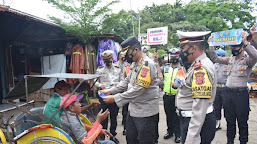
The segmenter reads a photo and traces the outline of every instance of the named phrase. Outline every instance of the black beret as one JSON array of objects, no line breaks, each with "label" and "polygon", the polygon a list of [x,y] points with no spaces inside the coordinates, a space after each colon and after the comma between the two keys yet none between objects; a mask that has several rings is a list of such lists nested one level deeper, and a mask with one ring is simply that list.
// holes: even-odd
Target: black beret
[{"label": "black beret", "polygon": [[127,50],[131,47],[136,44],[140,44],[140,43],[135,36],[132,36],[128,38],[121,43],[122,51],[126,51]]}]

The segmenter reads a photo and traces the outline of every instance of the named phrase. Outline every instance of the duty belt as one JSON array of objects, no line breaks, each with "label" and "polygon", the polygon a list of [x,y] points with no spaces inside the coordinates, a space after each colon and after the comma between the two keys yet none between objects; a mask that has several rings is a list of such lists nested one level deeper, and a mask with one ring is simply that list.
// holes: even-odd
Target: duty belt
[{"label": "duty belt", "polygon": [[233,92],[237,92],[248,91],[248,88],[247,87],[243,87],[233,88],[226,87],[227,90]]},{"label": "duty belt", "polygon": [[[191,117],[192,115],[192,111],[185,111],[177,109],[176,110],[177,115],[181,116],[182,117]],[[212,112],[213,112],[213,106],[209,106],[207,109],[206,114],[208,114]]]},{"label": "duty belt", "polygon": [[165,92],[166,95],[171,96],[176,96],[176,94],[169,93]]},{"label": "duty belt", "polygon": [[225,84],[217,84],[218,89],[219,88],[221,88],[225,87]]}]

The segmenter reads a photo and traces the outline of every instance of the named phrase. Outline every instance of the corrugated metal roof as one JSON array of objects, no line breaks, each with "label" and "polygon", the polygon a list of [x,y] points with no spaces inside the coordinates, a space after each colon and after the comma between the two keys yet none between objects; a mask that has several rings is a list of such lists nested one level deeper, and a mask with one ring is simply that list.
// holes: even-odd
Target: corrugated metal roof
[{"label": "corrugated metal roof", "polygon": [[44,23],[50,25],[59,27],[58,25],[53,22],[49,20],[44,19],[30,14],[24,12],[11,8],[8,6],[6,6],[0,5],[0,12],[5,12],[12,13],[17,15],[26,17],[32,20]]}]

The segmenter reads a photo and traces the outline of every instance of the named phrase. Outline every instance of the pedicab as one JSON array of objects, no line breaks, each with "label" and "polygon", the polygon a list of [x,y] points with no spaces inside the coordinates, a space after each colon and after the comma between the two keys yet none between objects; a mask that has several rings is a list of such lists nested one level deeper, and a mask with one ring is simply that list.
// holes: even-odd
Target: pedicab
[{"label": "pedicab", "polygon": [[[70,135],[68,134],[60,128],[54,126],[50,124],[45,124],[42,119],[44,117],[48,118],[52,122],[58,123],[62,125],[63,123],[52,120],[52,119],[63,106],[63,104],[51,118],[47,117],[43,114],[44,107],[38,107],[28,110],[18,106],[14,106],[23,112],[18,115],[11,124],[6,123],[11,127],[13,132],[14,138],[9,141],[19,144],[39,144],[43,143],[56,144],[74,144],[74,142]],[[59,73],[54,74],[44,75],[26,75],[23,80],[19,82],[16,86],[5,98],[5,102],[9,104],[14,105],[7,100],[17,98],[26,94],[26,99],[27,103],[34,103],[32,102],[28,102],[28,94],[34,92],[38,90],[51,78],[66,79],[66,78],[75,79],[80,79],[79,83],[74,89],[71,93],[69,98],[71,97],[84,81],[88,80],[97,79],[101,76],[97,75],[87,74],[81,74]],[[85,124],[92,126],[92,123],[83,114],[79,114],[80,118],[82,119]],[[0,128],[0,138],[2,143],[4,144],[6,143],[6,139],[3,133]],[[64,103],[68,100],[67,99]],[[9,121],[10,117],[8,120]]]}]

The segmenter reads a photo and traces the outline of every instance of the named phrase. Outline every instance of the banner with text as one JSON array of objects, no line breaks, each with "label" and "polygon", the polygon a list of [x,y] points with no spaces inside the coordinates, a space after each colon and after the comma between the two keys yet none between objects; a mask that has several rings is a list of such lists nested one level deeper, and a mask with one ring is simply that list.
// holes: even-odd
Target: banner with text
[{"label": "banner with text", "polygon": [[167,44],[168,32],[168,27],[158,27],[160,28],[155,28],[147,29],[147,45],[154,45]]},{"label": "banner with text", "polygon": [[227,45],[237,45],[241,43],[242,41],[242,35],[243,29],[232,29],[234,30],[229,30],[225,31],[215,32],[211,34],[211,41],[210,46],[214,46]]}]

